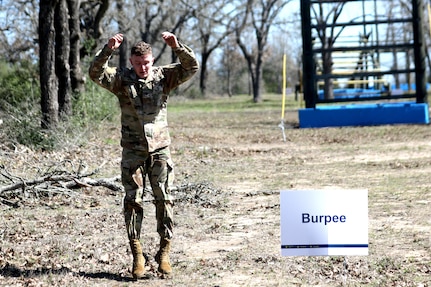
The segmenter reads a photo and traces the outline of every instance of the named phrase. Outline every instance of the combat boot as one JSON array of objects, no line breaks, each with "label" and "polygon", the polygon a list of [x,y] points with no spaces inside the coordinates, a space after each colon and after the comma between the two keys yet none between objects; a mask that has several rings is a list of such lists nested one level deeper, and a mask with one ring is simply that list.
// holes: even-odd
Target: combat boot
[{"label": "combat boot", "polygon": [[144,277],[146,272],[145,269],[145,259],[139,239],[134,239],[130,240],[130,246],[132,251],[133,257],[133,264],[132,275],[134,279],[139,279]]},{"label": "combat boot", "polygon": [[159,264],[158,271],[165,275],[170,275],[172,272],[171,264],[170,263],[169,254],[171,247],[171,240],[169,239],[161,239],[160,242],[160,247],[155,259],[156,259],[157,263]]}]

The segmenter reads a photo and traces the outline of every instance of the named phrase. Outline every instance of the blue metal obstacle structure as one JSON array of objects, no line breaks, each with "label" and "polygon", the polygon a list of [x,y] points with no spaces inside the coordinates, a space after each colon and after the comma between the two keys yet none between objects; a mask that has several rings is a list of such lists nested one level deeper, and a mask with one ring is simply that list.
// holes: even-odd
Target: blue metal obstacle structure
[{"label": "blue metal obstacle structure", "polygon": [[[349,22],[324,22],[323,19],[341,19],[340,15],[344,9],[347,13],[354,10],[358,1],[350,0],[345,1],[333,0],[300,0],[301,7],[303,54],[303,65],[301,83],[306,108],[299,110],[299,126],[304,128],[313,127],[355,126],[390,124],[429,124],[429,111],[427,101],[427,93],[424,38],[423,33],[423,0],[411,0],[411,15],[380,15],[376,7],[385,4],[383,0],[374,0],[374,14],[365,7],[366,0],[362,0],[363,16],[354,18]],[[379,41],[378,31],[384,31],[389,29],[388,23],[401,23],[413,31],[413,39],[396,38],[390,41]],[[398,61],[396,65],[381,65],[380,57],[403,58],[410,54],[408,60]],[[408,84],[390,87],[387,80],[391,76],[398,82],[405,80]],[[358,31],[356,27],[362,27],[364,31],[360,32],[358,42],[344,41],[353,35],[358,35]],[[326,5],[336,5],[341,9],[325,9]],[[334,15],[322,15],[328,12]],[[312,10],[318,12],[312,14]]]}]

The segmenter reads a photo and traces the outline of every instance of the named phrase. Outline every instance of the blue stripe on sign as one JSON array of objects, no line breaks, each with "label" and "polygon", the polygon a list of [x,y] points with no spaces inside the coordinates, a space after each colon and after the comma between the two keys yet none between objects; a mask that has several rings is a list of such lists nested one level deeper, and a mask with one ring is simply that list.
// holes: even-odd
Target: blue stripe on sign
[{"label": "blue stripe on sign", "polygon": [[368,244],[311,244],[309,245],[281,245],[281,249],[295,249],[314,248],[368,248]]}]

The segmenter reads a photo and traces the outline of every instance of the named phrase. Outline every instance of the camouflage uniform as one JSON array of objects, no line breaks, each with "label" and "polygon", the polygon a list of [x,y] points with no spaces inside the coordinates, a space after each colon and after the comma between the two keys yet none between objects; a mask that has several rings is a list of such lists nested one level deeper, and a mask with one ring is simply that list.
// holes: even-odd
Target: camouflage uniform
[{"label": "camouflage uniform", "polygon": [[154,195],[156,210],[157,230],[161,237],[168,239],[172,238],[173,216],[173,200],[169,187],[173,181],[173,165],[170,154],[169,145],[171,141],[168,130],[167,115],[167,105],[168,95],[170,91],[189,79],[197,72],[199,66],[192,50],[188,47],[180,43],[180,47],[173,50],[181,62],[159,67],[153,67],[147,79],[139,79],[133,69],[109,67],[108,62],[113,51],[106,46],[96,54],[96,56],[90,67],[89,72],[91,79],[117,96],[121,107],[121,131],[122,135],[121,142],[123,149],[122,155],[121,172],[122,183],[125,189],[125,195],[123,204],[125,220],[129,239],[140,239],[143,211],[142,199],[145,186],[145,176],[147,175]]}]

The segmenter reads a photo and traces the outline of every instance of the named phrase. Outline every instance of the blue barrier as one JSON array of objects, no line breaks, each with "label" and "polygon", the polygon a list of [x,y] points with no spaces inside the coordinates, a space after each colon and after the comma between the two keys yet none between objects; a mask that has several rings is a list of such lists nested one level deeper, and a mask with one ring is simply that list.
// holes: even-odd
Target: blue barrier
[{"label": "blue barrier", "polygon": [[428,104],[424,103],[406,102],[398,103],[355,104],[322,106],[314,108],[299,109],[299,128],[339,127],[342,126],[367,126],[393,124],[429,124],[429,115]]}]

